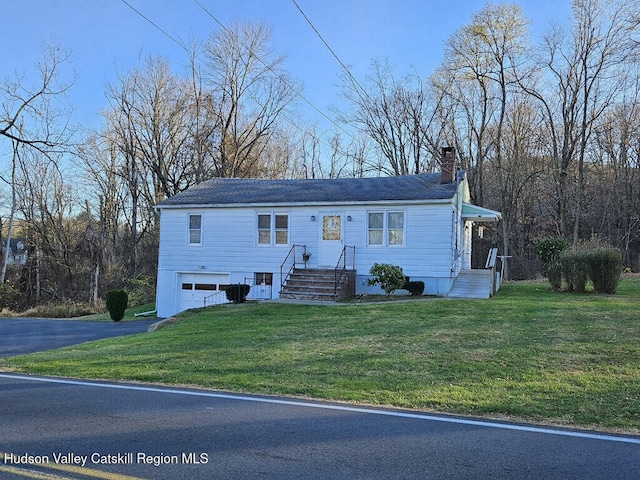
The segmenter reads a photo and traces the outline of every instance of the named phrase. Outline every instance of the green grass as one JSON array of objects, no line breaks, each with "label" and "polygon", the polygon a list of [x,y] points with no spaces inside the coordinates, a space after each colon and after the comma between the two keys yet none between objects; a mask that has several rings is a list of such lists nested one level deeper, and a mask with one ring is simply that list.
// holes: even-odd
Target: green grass
[{"label": "green grass", "polygon": [[550,292],[546,283],[504,284],[497,296],[489,300],[430,300],[320,306],[263,303],[218,307],[187,313],[179,321],[153,333],[100,341],[33,355],[0,359],[0,370],[88,378],[111,379],[194,386],[236,391],[300,396],[444,412],[513,419],[635,433],[640,433],[640,278],[625,278],[617,295],[571,294]]}]

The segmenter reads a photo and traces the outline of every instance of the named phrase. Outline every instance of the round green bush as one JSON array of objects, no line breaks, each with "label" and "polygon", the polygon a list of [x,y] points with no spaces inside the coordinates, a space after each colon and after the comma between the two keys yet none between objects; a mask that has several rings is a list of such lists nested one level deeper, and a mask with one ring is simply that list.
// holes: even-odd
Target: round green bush
[{"label": "round green bush", "polygon": [[122,290],[112,290],[107,293],[106,300],[106,306],[110,314],[111,319],[116,322],[122,320],[128,303],[128,295],[126,291]]},{"label": "round green bush", "polygon": [[378,285],[389,295],[394,291],[402,288],[406,281],[406,278],[401,267],[395,265],[374,263],[369,272],[374,278],[367,280],[368,285],[373,286]]}]

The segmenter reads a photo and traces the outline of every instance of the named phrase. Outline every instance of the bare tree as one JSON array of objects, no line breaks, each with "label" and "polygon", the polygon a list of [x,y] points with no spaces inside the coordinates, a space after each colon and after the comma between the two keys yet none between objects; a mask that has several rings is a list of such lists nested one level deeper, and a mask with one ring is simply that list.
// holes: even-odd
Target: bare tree
[{"label": "bare tree", "polygon": [[[18,199],[16,182],[19,159],[19,149],[30,149],[55,162],[54,156],[68,146],[71,132],[68,126],[70,110],[62,105],[61,99],[71,86],[73,82],[63,83],[60,77],[62,66],[68,61],[68,57],[57,45],[53,44],[45,48],[43,59],[38,65],[38,79],[31,87],[25,76],[18,76],[12,79],[6,78],[0,86],[1,109],[0,114],[0,145],[5,141],[10,142],[13,152],[10,178],[0,177],[10,188],[12,201],[7,241],[7,251],[10,243],[14,216]],[[5,255],[0,276],[0,284],[5,283],[7,259]]]},{"label": "bare tree", "polygon": [[269,45],[270,31],[264,24],[241,23],[225,28],[211,37],[205,46],[202,76],[208,97],[204,107],[210,109],[209,115],[215,126],[208,138],[209,157],[213,163],[213,173],[219,177],[244,177],[257,176],[260,171],[262,155],[272,141],[286,110],[293,102],[296,92],[293,82],[282,69],[283,58],[274,54]]},{"label": "bare tree", "polygon": [[[558,229],[562,235],[573,237],[574,243],[579,240],[581,220],[584,212],[585,164],[587,148],[595,123],[612,105],[627,82],[630,63],[637,55],[639,46],[631,41],[633,35],[632,10],[637,8],[636,2],[589,0],[575,0],[573,6],[574,18],[571,31],[564,31],[557,26],[546,36],[536,76],[529,76],[537,82],[520,82],[523,89],[540,101],[547,120],[553,174],[556,180]],[[576,199],[572,209],[569,203],[572,168],[575,164],[576,173]],[[573,229],[570,224],[570,213],[573,212]]]},{"label": "bare tree", "polygon": [[371,68],[372,72],[364,88],[350,73],[343,75],[343,94],[352,106],[352,112],[342,116],[342,120],[358,126],[361,132],[373,140],[381,155],[386,161],[381,167],[384,173],[395,175],[417,174],[428,170],[431,166],[432,153],[437,151],[437,142],[430,137],[431,124],[434,120],[434,115],[429,103],[429,94],[418,75],[409,75],[397,80],[390,65],[374,61]]}]

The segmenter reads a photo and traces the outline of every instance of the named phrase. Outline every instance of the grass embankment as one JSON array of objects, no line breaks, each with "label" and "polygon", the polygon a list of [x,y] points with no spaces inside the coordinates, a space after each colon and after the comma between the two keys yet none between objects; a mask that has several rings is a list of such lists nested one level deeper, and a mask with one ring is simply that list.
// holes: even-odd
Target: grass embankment
[{"label": "grass embankment", "polygon": [[216,307],[186,314],[178,322],[152,333],[106,340],[33,355],[0,359],[0,369],[50,375],[178,384],[237,391],[291,395],[466,414],[640,433],[640,279],[624,279],[617,295],[571,294],[549,292],[547,284],[537,283],[504,285],[497,296],[489,300],[433,300],[361,305],[327,306],[264,304]]}]

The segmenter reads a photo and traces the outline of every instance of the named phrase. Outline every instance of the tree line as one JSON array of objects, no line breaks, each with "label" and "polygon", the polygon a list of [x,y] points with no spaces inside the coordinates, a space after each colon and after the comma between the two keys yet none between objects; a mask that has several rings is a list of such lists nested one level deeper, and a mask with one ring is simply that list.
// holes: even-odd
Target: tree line
[{"label": "tree line", "polygon": [[473,203],[501,211],[504,219],[488,238],[475,240],[480,248],[495,243],[509,260],[511,278],[530,278],[542,271],[532,247],[540,238],[565,237],[575,244],[598,238],[622,250],[625,265],[640,270],[640,61],[639,14],[636,2],[575,0],[570,25],[552,25],[536,45],[528,39],[528,21],[518,6],[488,4],[450,37],[441,66],[429,76],[397,73],[389,61],[374,60],[366,78],[357,79],[348,71],[341,79],[347,110],[335,113],[335,130],[328,132],[299,118],[301,85],[285,71],[283,58],[271,48],[269,30],[264,24],[238,23],[225,27],[203,42],[195,41],[185,49],[186,69],[178,75],[161,55],[142,59],[136,69],[119,73],[106,89],[107,104],[100,129],[89,132],[72,129],[65,93],[73,84],[62,82],[60,72],[69,61],[61,49],[54,45],[45,54],[33,84],[23,78],[7,79],[1,84],[0,140],[7,157],[1,176],[3,205],[0,229],[3,240],[18,236],[27,240],[29,255],[27,265],[9,270],[5,248],[0,279],[5,289],[12,289],[17,308],[39,302],[72,300],[99,303],[108,289],[125,287],[142,301],[153,297],[159,231],[154,204],[211,177],[322,178],[346,176],[403,175],[437,171],[440,147],[455,146],[460,166],[468,172]]}]

